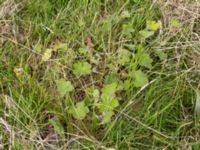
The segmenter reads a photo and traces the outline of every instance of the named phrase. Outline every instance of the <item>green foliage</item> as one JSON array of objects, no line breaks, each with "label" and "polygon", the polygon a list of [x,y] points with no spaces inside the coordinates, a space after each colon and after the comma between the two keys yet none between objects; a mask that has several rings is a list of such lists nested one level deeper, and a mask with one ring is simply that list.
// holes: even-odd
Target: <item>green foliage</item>
[{"label": "green foliage", "polygon": [[152,21],[147,21],[146,26],[147,31],[148,30],[155,31],[159,29],[160,27],[160,22]]},{"label": "green foliage", "polygon": [[92,70],[91,71],[92,66],[87,62],[76,62],[78,63],[74,63],[73,66],[73,73],[76,75],[85,75],[90,74]]},{"label": "green foliage", "polygon": [[119,49],[118,51],[117,62],[121,65],[125,65],[129,63],[130,63],[131,57],[131,52],[125,49]]},{"label": "green foliage", "polygon": [[73,106],[70,107],[69,111],[70,115],[71,113],[73,117],[77,119],[81,119],[80,120],[85,118],[87,113],[89,112],[89,110],[87,106],[86,106],[84,101],[80,102],[78,102],[75,107]]},{"label": "green foliage", "polygon": [[64,43],[59,43],[61,42],[57,43],[54,45],[54,49],[57,50],[68,50],[68,44]]},{"label": "green foliage", "polygon": [[122,28],[123,28],[122,33],[127,36],[130,37],[131,37],[131,36],[135,31],[132,24],[124,24]]},{"label": "green foliage", "polygon": [[154,35],[154,31],[142,30],[140,31],[139,32],[139,33],[142,37],[143,38],[145,39],[150,37],[150,36]]},{"label": "green foliage", "polygon": [[100,96],[100,93],[98,89],[95,89],[92,94],[95,100],[98,101]]},{"label": "green foliage", "polygon": [[162,61],[167,59],[167,54],[165,52],[161,51],[156,51],[156,53],[158,56],[161,61],[162,59]]},{"label": "green foliage", "polygon": [[61,96],[61,97],[65,96],[65,94],[74,90],[74,88],[70,81],[67,81],[63,79],[59,80],[57,82],[57,89],[59,93]]},{"label": "green foliage", "polygon": [[147,76],[140,70],[138,70],[134,72],[134,80],[135,78],[134,82],[134,86],[137,87],[141,87],[145,85],[149,82]]},{"label": "green foliage", "polygon": [[105,84],[118,83],[120,80],[117,74],[115,73],[114,73],[107,75],[105,78]]},{"label": "green foliage", "polygon": [[[77,0],[73,1],[67,0],[31,0],[23,1],[17,0],[9,4],[10,12],[1,18],[0,51],[0,131],[0,149],[7,149],[59,149],[92,149],[117,149],[121,150],[132,149],[166,149],[193,149],[199,142],[194,140],[199,138],[199,123],[198,119],[199,105],[198,96],[193,89],[198,89],[199,65],[198,60],[199,49],[198,44],[199,24],[195,10],[192,14],[189,22],[182,15],[170,13],[169,20],[158,6],[160,2],[155,4],[149,0]],[[191,6],[197,6],[196,3],[191,2]]]},{"label": "green foliage", "polygon": [[113,20],[112,16],[108,17],[106,19],[102,21],[102,28],[105,32],[109,32],[111,29],[113,24]]},{"label": "green foliage", "polygon": [[114,114],[114,112],[112,111],[107,111],[103,113],[103,117],[104,115],[102,122],[102,124],[105,124],[111,122],[111,119]]},{"label": "green foliage", "polygon": [[106,112],[114,111],[112,110],[119,105],[118,100],[107,95],[102,95],[101,97],[102,101],[100,102],[98,106],[99,110],[101,113]]},{"label": "green foliage", "polygon": [[88,49],[86,48],[79,48],[78,51],[81,55],[86,56],[88,53]]},{"label": "green foliage", "polygon": [[102,123],[105,124],[103,123],[108,123],[111,119],[112,115],[114,115],[114,111],[113,113],[114,108],[116,108],[119,104],[119,103],[116,97],[115,98],[115,93],[117,90],[117,83],[110,83],[112,84],[108,84],[104,85],[104,86],[101,91],[102,92],[101,96],[101,100],[98,104],[98,108],[101,113],[103,114],[103,118]]},{"label": "green foliage", "polygon": [[143,30],[139,31],[139,33],[143,39],[146,39],[152,36],[153,34],[154,36],[155,30],[156,32],[159,28],[160,30],[160,25],[161,27],[160,22],[152,21],[147,21],[146,24],[146,28]]},{"label": "green foliage", "polygon": [[104,85],[104,87],[102,89],[102,94],[104,95],[113,96],[117,89],[117,83],[112,83],[110,84]]},{"label": "green foliage", "polygon": [[140,66],[143,66],[149,69],[151,69],[153,60],[152,59],[149,54],[145,52],[143,46],[142,45],[138,45],[136,49],[137,49],[136,58],[137,61]]},{"label": "green foliage", "polygon": [[65,132],[63,127],[58,121],[51,119],[50,118],[49,122],[53,127],[56,133],[60,136],[62,137],[60,138],[64,138],[65,136]]},{"label": "green foliage", "polygon": [[154,61],[150,58],[149,54],[143,53],[145,54],[142,54],[139,58],[139,63],[140,65],[150,69],[152,66],[152,62]]},{"label": "green foliage", "polygon": [[34,50],[38,53],[41,53],[42,52],[42,48],[43,48],[42,44],[38,44],[34,46]]}]

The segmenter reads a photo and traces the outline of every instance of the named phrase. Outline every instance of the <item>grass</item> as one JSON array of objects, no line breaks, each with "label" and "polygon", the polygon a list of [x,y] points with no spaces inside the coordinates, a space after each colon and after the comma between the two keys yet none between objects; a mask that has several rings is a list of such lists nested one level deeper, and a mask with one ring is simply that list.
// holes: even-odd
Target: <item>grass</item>
[{"label": "grass", "polygon": [[23,1],[0,0],[0,125],[0,149],[24,150],[29,149],[96,149],[109,150],[114,149],[119,150],[130,149],[191,149],[198,150],[200,146],[199,136],[199,122],[195,112],[196,95],[194,91],[199,89],[200,53],[199,11],[200,7],[199,1],[187,0],[180,2],[169,1],[131,0],[35,0]]}]

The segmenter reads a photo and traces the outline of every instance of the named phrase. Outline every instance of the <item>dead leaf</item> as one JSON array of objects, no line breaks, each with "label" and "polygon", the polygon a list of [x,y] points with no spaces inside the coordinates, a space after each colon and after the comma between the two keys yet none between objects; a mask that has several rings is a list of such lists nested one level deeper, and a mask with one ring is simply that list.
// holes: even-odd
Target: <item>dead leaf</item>
[{"label": "dead leaf", "polygon": [[11,31],[11,25],[7,24],[1,24],[0,27],[0,33],[6,34],[4,33],[10,33]]},{"label": "dead leaf", "polygon": [[134,111],[138,111],[142,109],[144,106],[144,100],[140,99],[141,100],[136,101],[133,106]]},{"label": "dead leaf", "polygon": [[89,35],[86,39],[85,43],[86,43],[87,48],[91,49],[92,47],[93,49],[94,45],[92,41],[92,39]]}]

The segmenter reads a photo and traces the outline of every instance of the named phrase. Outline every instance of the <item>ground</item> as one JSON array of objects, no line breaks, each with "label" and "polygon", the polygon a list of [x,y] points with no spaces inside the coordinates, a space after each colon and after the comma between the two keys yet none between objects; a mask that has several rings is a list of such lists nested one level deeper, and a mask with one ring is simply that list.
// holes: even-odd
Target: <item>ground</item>
[{"label": "ground", "polygon": [[200,0],[194,0],[60,0],[0,0],[0,134],[0,149],[21,150],[46,150],[62,150],[97,149],[101,150],[163,149],[196,150],[200,149],[200,124],[199,120],[200,96]]}]

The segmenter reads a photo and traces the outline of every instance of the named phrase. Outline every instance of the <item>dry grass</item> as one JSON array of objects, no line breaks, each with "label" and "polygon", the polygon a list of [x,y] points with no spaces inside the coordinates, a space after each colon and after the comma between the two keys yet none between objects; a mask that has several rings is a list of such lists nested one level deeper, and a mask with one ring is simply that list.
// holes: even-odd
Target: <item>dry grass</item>
[{"label": "dry grass", "polygon": [[16,12],[18,9],[19,4],[16,4],[14,0],[6,0],[1,4],[0,9],[0,19],[2,19],[6,17],[13,16]]},{"label": "dry grass", "polygon": [[168,24],[169,20],[173,19],[171,18],[176,18],[183,23],[187,25],[190,24],[190,25],[195,23],[195,22],[200,16],[200,3],[199,1],[183,0],[158,0],[158,5],[160,6],[162,14],[163,14],[164,24]]}]

